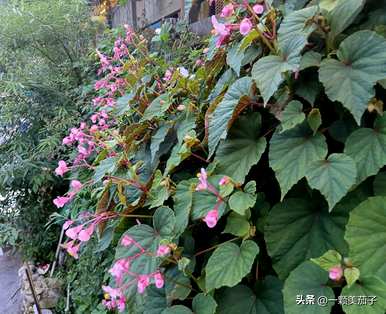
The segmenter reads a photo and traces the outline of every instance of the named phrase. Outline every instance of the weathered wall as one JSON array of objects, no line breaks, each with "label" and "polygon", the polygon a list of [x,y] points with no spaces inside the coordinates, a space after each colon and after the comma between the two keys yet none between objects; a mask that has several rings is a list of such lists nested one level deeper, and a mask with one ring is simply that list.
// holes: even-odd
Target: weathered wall
[{"label": "weathered wall", "polygon": [[[136,14],[133,10],[133,5],[131,0],[129,0],[126,5],[114,8],[111,16],[112,22],[113,27],[124,24],[128,24],[132,26],[144,27],[151,24],[156,22],[176,12],[181,10],[183,7],[183,0],[137,0],[135,6]],[[138,17],[136,21],[133,20],[133,15]]]}]

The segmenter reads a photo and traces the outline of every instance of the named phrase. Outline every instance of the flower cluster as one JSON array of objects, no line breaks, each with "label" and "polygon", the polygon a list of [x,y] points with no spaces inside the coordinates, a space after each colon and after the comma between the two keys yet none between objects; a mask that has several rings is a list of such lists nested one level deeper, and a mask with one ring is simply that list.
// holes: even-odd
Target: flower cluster
[{"label": "flower cluster", "polygon": [[[217,224],[219,217],[219,213],[218,209],[221,204],[223,200],[218,190],[212,185],[208,181],[208,175],[205,169],[201,168],[200,174],[197,174],[199,181],[198,185],[196,187],[196,191],[208,191],[212,193],[217,196],[217,201],[213,209],[209,211],[203,219],[209,228],[214,228]],[[230,181],[229,177],[224,177],[219,180],[219,186],[228,184]]]},{"label": "flower cluster", "polygon": [[[224,7],[221,13],[220,17],[226,20],[223,23],[218,21],[215,15],[212,16],[211,19],[213,27],[213,33],[217,38],[216,43],[216,47],[221,47],[224,43],[228,42],[232,32],[237,31],[243,36],[249,35],[254,26],[254,22],[259,23],[259,16],[264,13],[265,7],[263,4],[256,4],[251,7],[246,0],[243,4],[239,4],[231,2]],[[248,16],[243,18],[242,20],[237,23],[232,23],[235,21],[236,9],[239,9],[248,13]]]},{"label": "flower cluster", "polygon": [[[131,237],[127,235],[124,235],[121,240],[120,244],[124,247],[129,248],[134,246],[137,253],[125,258],[121,258],[115,262],[109,272],[115,280],[115,283],[118,288],[112,288],[109,286],[104,286],[103,290],[108,294],[103,302],[107,309],[111,309],[118,308],[119,312],[125,310],[125,298],[122,292],[126,290],[131,285],[136,284],[138,294],[143,294],[148,286],[153,283],[159,289],[163,288],[164,284],[164,277],[160,270],[147,274],[141,274],[131,271],[131,266],[134,261],[144,255],[150,256],[155,253],[146,251],[141,244],[136,241]],[[164,245],[160,245],[157,250],[156,256],[160,257],[168,255],[171,251],[169,246]],[[130,280],[123,284],[123,280],[124,276],[128,276]]]}]

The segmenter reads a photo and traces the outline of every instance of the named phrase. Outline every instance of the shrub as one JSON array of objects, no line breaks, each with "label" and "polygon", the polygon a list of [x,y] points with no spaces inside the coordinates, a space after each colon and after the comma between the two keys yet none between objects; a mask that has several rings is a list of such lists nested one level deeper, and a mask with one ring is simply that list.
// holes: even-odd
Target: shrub
[{"label": "shrub", "polygon": [[[150,51],[147,40],[129,29],[118,38],[110,52],[99,52],[101,79],[94,84],[99,96],[93,100],[99,109],[79,128],[73,130],[64,140],[67,145],[77,145],[78,152],[72,161],[60,161],[56,174],[64,176],[71,172],[71,190],[55,201],[58,206],[64,206],[71,216],[64,226],[68,239],[64,247],[75,258],[93,235],[97,235],[101,247],[116,246],[115,259],[110,270],[109,286],[104,286],[106,307],[128,313],[261,313],[327,313],[333,309],[354,313],[364,308],[370,313],[385,313],[386,272],[383,266],[386,255],[384,248],[386,223],[384,174],[385,120],[383,105],[386,74],[386,47],[383,3],[363,0],[342,0],[302,6],[309,1],[289,1],[280,6],[271,6],[272,1],[229,1],[223,12],[226,21],[212,20],[215,31],[208,48],[192,50],[188,57],[165,61],[164,51]],[[164,40],[164,28],[152,41]],[[371,308],[363,306],[363,301],[374,304]]]}]

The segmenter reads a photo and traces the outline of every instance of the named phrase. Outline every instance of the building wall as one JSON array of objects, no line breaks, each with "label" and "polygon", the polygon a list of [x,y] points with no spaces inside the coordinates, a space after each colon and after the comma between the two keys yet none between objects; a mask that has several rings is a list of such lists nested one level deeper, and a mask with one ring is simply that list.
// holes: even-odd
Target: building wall
[{"label": "building wall", "polygon": [[[145,27],[154,23],[168,16],[177,12],[180,14],[183,7],[183,0],[137,0],[135,3],[135,9],[131,0],[128,0],[127,4],[123,6],[118,6],[113,9],[111,13],[112,26],[115,27],[120,25],[127,24],[138,27]],[[137,17],[134,21],[133,16]],[[136,12],[133,11],[134,8]]]}]

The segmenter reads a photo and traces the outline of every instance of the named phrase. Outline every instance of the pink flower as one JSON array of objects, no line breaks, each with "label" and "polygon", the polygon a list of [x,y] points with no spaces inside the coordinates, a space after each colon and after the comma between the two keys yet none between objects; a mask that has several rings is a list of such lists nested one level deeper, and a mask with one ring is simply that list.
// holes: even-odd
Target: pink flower
[{"label": "pink flower", "polygon": [[72,180],[70,184],[71,187],[73,191],[78,192],[82,189],[83,186],[81,182],[77,180]]},{"label": "pink flower", "polygon": [[90,133],[96,133],[98,130],[98,126],[96,125],[92,125],[90,128]]},{"label": "pink flower", "polygon": [[169,69],[167,70],[166,70],[163,80],[166,81],[170,81],[172,77],[172,73],[173,74],[171,70]]},{"label": "pink flower", "polygon": [[76,240],[78,237],[78,235],[83,228],[83,226],[81,225],[74,227],[66,230],[66,233],[65,233],[67,237],[73,240]]},{"label": "pink flower", "polygon": [[264,6],[260,4],[257,4],[253,6],[253,11],[257,14],[259,15],[263,13],[264,11]]},{"label": "pink flower", "polygon": [[197,175],[199,179],[199,183],[196,188],[196,191],[199,191],[208,189],[207,174],[204,168],[201,168],[200,174]]},{"label": "pink flower", "polygon": [[118,282],[121,282],[122,280],[123,275],[129,270],[130,266],[129,260],[121,259],[117,261],[109,271],[110,274],[116,278],[114,279]]},{"label": "pink flower", "polygon": [[207,225],[210,228],[214,228],[216,226],[218,219],[218,210],[214,209],[215,210],[210,210],[207,214],[203,220]]},{"label": "pink flower", "polygon": [[137,290],[139,294],[143,294],[147,286],[149,286],[150,282],[149,276],[147,275],[140,275],[138,279],[137,286]]},{"label": "pink flower", "polygon": [[341,266],[334,266],[336,267],[332,267],[329,271],[329,277],[331,280],[338,281],[342,278],[343,274],[343,270]]},{"label": "pink flower", "polygon": [[109,286],[102,286],[103,291],[108,294],[111,299],[116,299],[122,296],[122,292],[121,291],[119,288],[113,288]]},{"label": "pink flower", "polygon": [[131,246],[134,242],[134,240],[130,237],[128,235],[124,235],[121,241],[121,245],[127,247]]},{"label": "pink flower", "polygon": [[63,146],[64,145],[68,145],[72,144],[73,140],[69,137],[67,136],[68,137],[64,137],[62,141]]},{"label": "pink flower", "polygon": [[66,230],[75,222],[71,220],[67,220],[63,225],[63,229]]},{"label": "pink flower", "polygon": [[244,36],[246,36],[251,30],[253,26],[249,18],[244,18],[241,23],[240,26],[240,33]]},{"label": "pink flower", "polygon": [[221,178],[219,182],[219,185],[222,186],[228,184],[230,181],[229,177],[225,176]]},{"label": "pink flower", "polygon": [[159,272],[154,275],[155,283],[156,287],[159,289],[161,289],[164,285],[164,279],[161,273]]},{"label": "pink flower", "polygon": [[117,307],[119,311],[120,312],[124,312],[125,308],[125,303],[126,301],[124,296],[122,295],[118,300]]},{"label": "pink flower", "polygon": [[211,19],[213,27],[214,27],[214,34],[218,36],[216,40],[216,47],[218,48],[227,40],[230,35],[230,30],[228,26],[224,24],[218,22],[215,16],[213,15]]},{"label": "pink flower", "polygon": [[74,245],[74,241],[71,241],[67,243],[66,248],[67,251],[69,255],[70,255],[76,259],[78,259],[78,254],[80,246],[78,243],[78,245]]},{"label": "pink flower", "polygon": [[53,202],[57,208],[61,208],[65,206],[71,199],[70,197],[60,196],[59,196],[53,200]]},{"label": "pink flower", "polygon": [[198,67],[203,65],[204,63],[205,62],[201,59],[197,59],[195,63],[196,66]]},{"label": "pink flower", "polygon": [[233,15],[234,11],[234,7],[232,3],[231,3],[227,5],[222,9],[221,16],[222,17],[229,17]]},{"label": "pink flower", "polygon": [[90,226],[88,228],[84,229],[79,232],[78,238],[81,242],[85,242],[89,241],[94,231],[95,224],[90,224]]},{"label": "pink flower", "polygon": [[160,245],[157,250],[156,256],[157,255],[159,257],[164,256],[170,253],[171,250],[169,246],[165,245]]},{"label": "pink flower", "polygon": [[63,176],[65,173],[69,171],[69,167],[68,169],[66,162],[62,160],[61,159],[58,163],[58,167],[55,169],[55,173],[59,176]]}]

